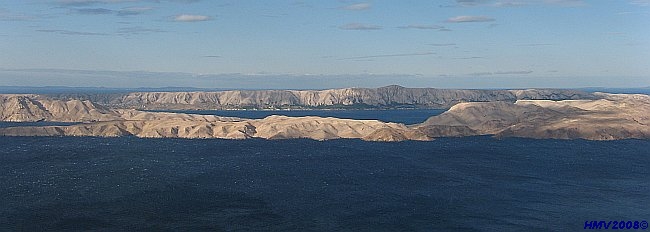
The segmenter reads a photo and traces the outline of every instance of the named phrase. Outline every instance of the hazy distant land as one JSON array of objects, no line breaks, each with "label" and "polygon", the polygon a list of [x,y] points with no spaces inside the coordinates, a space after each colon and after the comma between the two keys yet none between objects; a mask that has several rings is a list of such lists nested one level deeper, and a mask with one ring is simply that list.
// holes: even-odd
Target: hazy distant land
[{"label": "hazy distant land", "polygon": [[[264,90],[173,92],[84,93],[30,94],[0,94],[0,121],[23,122],[47,121],[54,122],[77,122],[81,124],[61,126],[37,126],[0,128],[0,135],[9,136],[99,136],[103,137],[132,136],[152,138],[214,138],[237,139],[255,138],[274,139],[307,138],[321,140],[344,138],[352,138],[375,141],[431,140],[437,137],[492,135],[499,137],[518,137],[568,139],[611,140],[633,138],[650,139],[650,96],[642,94],[620,94],[592,93],[576,90],[542,89],[516,90],[456,90],[425,88],[406,88],[398,86],[388,86],[374,89],[356,88],[321,90]],[[205,109],[280,109],[350,108],[450,108],[447,112],[430,118],[424,123],[412,125],[378,121],[315,117],[300,117],[270,116],[263,119],[250,119],[176,113],[154,112],[142,110]]]}]

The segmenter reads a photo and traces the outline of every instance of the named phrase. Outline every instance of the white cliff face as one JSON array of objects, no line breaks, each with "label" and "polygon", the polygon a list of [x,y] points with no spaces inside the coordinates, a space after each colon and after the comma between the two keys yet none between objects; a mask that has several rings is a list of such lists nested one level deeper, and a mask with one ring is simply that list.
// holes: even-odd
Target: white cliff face
[{"label": "white cliff face", "polygon": [[397,105],[407,105],[432,108],[448,108],[460,102],[506,101],[513,102],[519,99],[548,99],[553,100],[576,99],[591,99],[596,97],[590,94],[578,91],[568,90],[459,90],[424,88],[406,88],[398,86],[387,86],[375,89],[363,88],[355,88],[320,90],[245,90],[210,92],[139,92],[124,94],[91,95],[77,96],[62,95],[53,97],[58,99],[81,98],[89,99],[101,104],[121,108],[152,109],[219,109],[226,108],[233,109],[249,107],[263,108],[270,107],[311,107],[334,106],[349,106],[353,105],[383,107]]}]

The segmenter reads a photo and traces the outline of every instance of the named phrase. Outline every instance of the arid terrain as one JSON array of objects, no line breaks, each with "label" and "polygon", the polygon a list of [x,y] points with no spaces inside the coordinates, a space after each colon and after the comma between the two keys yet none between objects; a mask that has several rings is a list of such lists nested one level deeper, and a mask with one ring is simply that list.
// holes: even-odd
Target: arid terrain
[{"label": "arid terrain", "polygon": [[105,94],[54,94],[45,96],[51,99],[60,100],[76,99],[81,100],[89,100],[95,103],[115,108],[154,109],[198,109],[202,110],[219,109],[239,109],[254,108],[258,109],[281,108],[358,108],[433,108],[446,109],[460,102],[475,102],[498,101],[514,102],[518,100],[556,100],[579,99],[598,99],[594,95],[586,92],[574,90],[552,89],[502,90],[472,90],[421,88],[407,88],[395,85],[376,88],[354,88],[315,90],[240,90],[205,92],[140,92]]},{"label": "arid terrain", "polygon": [[[650,138],[650,96],[639,94],[622,94],[590,93],[568,90],[455,90],[417,89],[390,86],[373,90],[365,88],[360,95],[354,89],[343,89],[316,91],[249,91],[205,92],[132,93],[110,99],[98,103],[88,100],[89,96],[52,96],[28,94],[10,94],[0,95],[0,121],[19,122],[79,122],[75,125],[57,126],[10,127],[0,129],[0,135],[9,136],[98,136],[103,137],[132,136],[152,138],[211,138],[240,139],[253,138],[276,139],[306,138],[318,140],[349,138],[377,141],[431,140],[437,137],[450,137],[484,135],[493,135],[501,137],[607,140],[634,138],[645,139]],[[280,104],[287,106],[350,105],[358,104],[380,106],[407,104],[419,106],[451,106],[447,112],[430,118],[421,124],[409,125],[371,120],[338,119],[340,118],[271,116],[261,119],[250,119],[178,113],[150,112],[132,108],[153,108],[160,109],[170,105],[170,109],[187,108],[214,108],[219,105],[242,106],[254,106],[256,102]],[[123,107],[119,106],[142,106],[138,107]]]}]

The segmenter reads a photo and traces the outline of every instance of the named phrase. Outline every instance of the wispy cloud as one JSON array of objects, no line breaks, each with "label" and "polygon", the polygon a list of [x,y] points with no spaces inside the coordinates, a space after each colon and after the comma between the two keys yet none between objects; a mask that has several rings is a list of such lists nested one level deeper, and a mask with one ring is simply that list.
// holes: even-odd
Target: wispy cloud
[{"label": "wispy cloud", "polygon": [[402,57],[421,56],[433,55],[436,53],[432,52],[422,52],[418,53],[408,53],[388,54],[374,55],[364,56],[360,56],[343,58],[337,59],[340,60],[364,60],[372,58],[378,58],[397,57]]},{"label": "wispy cloud", "polygon": [[33,17],[23,14],[17,14],[6,11],[5,11],[2,9],[0,9],[0,21],[28,21],[34,19]]},{"label": "wispy cloud", "polygon": [[188,4],[190,3],[194,3],[202,1],[200,0],[171,0],[169,1],[173,2],[188,3]]},{"label": "wispy cloud", "polygon": [[455,43],[432,43],[427,45],[433,46],[437,46],[441,47],[448,46],[454,46],[457,44]]},{"label": "wispy cloud", "polygon": [[211,17],[203,15],[196,15],[186,14],[183,14],[175,16],[173,20],[177,22],[194,22],[207,21],[212,19]]},{"label": "wispy cloud", "polygon": [[444,27],[437,25],[430,25],[414,24],[410,24],[412,25],[401,26],[397,28],[406,29],[414,29],[429,30],[433,30],[440,29],[444,28]]},{"label": "wispy cloud", "polygon": [[126,7],[128,8],[123,8],[117,11],[117,15],[120,16],[130,16],[143,14],[154,9],[153,7]]},{"label": "wispy cloud", "polygon": [[369,3],[356,3],[358,4],[354,4],[341,7],[341,9],[348,10],[356,11],[363,10],[367,10],[371,8],[373,6]]},{"label": "wispy cloud", "polygon": [[466,57],[452,58],[455,59],[465,60],[476,59],[482,59],[485,57],[477,56],[472,56],[470,57]]},{"label": "wispy cloud", "polygon": [[309,3],[305,1],[301,0],[294,0],[296,1],[291,2],[291,6],[295,7],[308,8],[312,8],[315,6],[311,3]]},{"label": "wispy cloud", "polygon": [[457,17],[453,17],[446,20],[446,22],[451,23],[460,23],[479,22],[488,22],[495,21],[495,19],[487,16],[455,16]]},{"label": "wispy cloud", "polygon": [[119,3],[132,2],[136,2],[139,0],[59,0],[55,2],[60,5],[67,6],[85,6],[97,4],[102,4]]},{"label": "wispy cloud", "polygon": [[459,6],[466,7],[482,6],[505,7],[516,7],[528,5],[535,1],[536,0],[456,0],[456,4]]},{"label": "wispy cloud", "polygon": [[633,0],[629,2],[631,3],[630,4],[636,5],[639,6],[650,6],[650,0]]},{"label": "wispy cloud", "polygon": [[530,47],[543,46],[551,46],[555,44],[547,43],[530,43],[528,44],[519,44],[516,46],[526,46]]},{"label": "wispy cloud", "polygon": [[524,71],[502,71],[494,72],[495,75],[510,75],[525,74],[529,74],[534,72],[530,70],[526,70]]},{"label": "wispy cloud", "polygon": [[489,1],[485,0],[456,0],[456,3],[461,6],[474,6],[484,4],[484,3]]},{"label": "wispy cloud", "polygon": [[[456,6],[465,7],[517,7],[539,5],[546,5],[563,6],[568,7],[583,6],[587,4],[583,0],[456,0]],[[646,0],[635,0],[638,1],[648,1]]]},{"label": "wispy cloud", "polygon": [[46,29],[36,30],[37,32],[52,33],[64,35],[83,36],[112,36],[110,35],[125,36],[138,35],[156,33],[163,33],[168,31],[159,29],[140,27],[124,27],[116,29],[114,33],[103,33],[95,32],[75,31],[71,30],[51,29]]},{"label": "wispy cloud", "polygon": [[65,30],[47,29],[43,29],[41,30],[37,30],[35,31],[49,33],[53,33],[65,35],[74,35],[93,36],[105,36],[110,34],[103,33],[87,32],[77,31]]},{"label": "wispy cloud", "polygon": [[265,13],[267,14],[262,14],[259,16],[270,18],[278,18],[287,16],[289,15],[285,13],[281,14]]},{"label": "wispy cloud", "polygon": [[611,35],[622,36],[627,34],[624,32],[604,32],[604,34],[609,35]]},{"label": "wispy cloud", "polygon": [[87,6],[103,4],[115,4],[128,3],[151,2],[155,3],[166,2],[188,3],[196,3],[202,0],[49,0],[54,4],[66,7],[72,7]]},{"label": "wispy cloud", "polygon": [[167,31],[159,29],[148,28],[140,27],[124,27],[118,29],[115,34],[120,35],[128,36],[129,35],[138,35],[145,34],[158,33],[162,33],[167,32]]},{"label": "wispy cloud", "polygon": [[587,4],[583,1],[585,0],[544,0],[544,3],[547,4],[561,6],[573,7],[580,6],[584,6]]},{"label": "wispy cloud", "polygon": [[[307,74],[258,72],[245,74],[239,73],[206,74],[173,72],[121,71],[77,70],[53,69],[6,69],[0,68],[0,85],[9,86],[13,85],[34,86],[63,86],[98,87],[97,80],[109,80],[101,84],[105,88],[126,88],[135,91],[145,91],[136,87],[171,89],[168,86],[176,86],[177,91],[211,91],[229,89],[242,89],[242,87],[249,89],[312,89],[347,88],[351,86],[366,87],[376,87],[397,84],[411,86],[427,86],[434,85],[441,86],[438,81],[446,81],[442,79],[430,79],[414,74],[372,74],[368,71],[362,74]],[[186,87],[198,87],[198,89],[191,89]],[[442,86],[450,88],[454,86]]]},{"label": "wispy cloud", "polygon": [[505,71],[487,72],[482,72],[472,73],[468,75],[477,76],[481,76],[500,75],[524,75],[529,74],[534,72],[530,70],[523,70],[521,71]]},{"label": "wispy cloud", "polygon": [[505,0],[501,1],[498,1],[492,4],[493,6],[498,7],[518,7],[530,5],[530,2],[519,1],[515,0]]},{"label": "wispy cloud", "polygon": [[71,12],[78,14],[91,15],[101,15],[114,14],[118,16],[129,16],[138,15],[146,13],[146,12],[155,9],[152,7],[126,7],[128,8],[123,8],[119,10],[114,10],[103,8],[83,8],[71,9]]},{"label": "wispy cloud", "polygon": [[93,15],[112,14],[113,12],[114,11],[109,9],[103,8],[82,8],[80,9],[75,9],[73,10],[75,13],[82,14]]},{"label": "wispy cloud", "polygon": [[378,30],[382,29],[382,27],[377,25],[364,24],[356,23],[351,23],[340,26],[339,25],[339,29],[346,30]]},{"label": "wispy cloud", "polygon": [[222,58],[222,56],[216,55],[206,55],[202,57],[206,58]]}]

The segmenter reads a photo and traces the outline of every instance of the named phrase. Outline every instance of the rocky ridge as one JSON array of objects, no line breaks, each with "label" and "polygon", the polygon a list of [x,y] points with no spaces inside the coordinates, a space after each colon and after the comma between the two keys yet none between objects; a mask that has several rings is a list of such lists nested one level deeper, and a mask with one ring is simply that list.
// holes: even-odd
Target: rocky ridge
[{"label": "rocky ridge", "polygon": [[[590,99],[576,100],[528,100],[481,102],[460,102],[443,114],[429,118],[426,122],[411,126],[374,120],[359,120],[317,117],[298,117],[272,116],[262,119],[251,119],[175,113],[150,112],[131,109],[116,109],[103,106],[87,100],[55,100],[50,97],[37,95],[0,95],[0,121],[28,122],[41,121],[64,122],[79,122],[80,124],[68,126],[14,127],[0,128],[0,135],[11,136],[132,136],[152,138],[211,138],[240,139],[253,138],[276,139],[306,138],[320,140],[352,138],[376,141],[430,140],[436,137],[447,137],[485,135],[494,135],[498,137],[520,137],[539,138],[609,140],[632,138],[650,139],[650,96],[637,94],[600,94],[590,94]],[[530,91],[510,91],[522,98],[531,98]]]},{"label": "rocky ridge", "polygon": [[[483,102],[461,103],[456,105],[443,114],[429,118],[427,121],[414,127],[424,131],[438,130],[453,128],[452,132],[443,135],[461,136],[482,135],[494,135],[498,137],[516,137],[566,139],[613,140],[630,138],[645,139],[650,138],[650,96],[639,94],[609,94],[599,93],[600,100],[565,100],[561,101],[541,100],[520,100],[514,103],[498,102]],[[436,137],[434,133],[424,132],[432,137]]]},{"label": "rocky ridge", "polygon": [[243,90],[208,92],[137,92],[121,94],[66,94],[50,95],[49,97],[56,100],[68,100],[72,99],[89,100],[96,103],[115,108],[156,109],[231,109],[254,108],[262,109],[267,108],[317,108],[321,107],[340,108],[350,107],[369,108],[411,107],[422,108],[435,108],[446,109],[460,102],[476,102],[499,101],[513,102],[526,99],[533,100],[541,99],[554,100],[581,99],[596,99],[597,97],[589,93],[575,90],[541,89],[515,90],[466,90],[423,88],[408,88],[394,85],[378,88],[355,88],[320,90]]},{"label": "rocky ridge", "polygon": [[[378,141],[413,140],[430,140],[429,137],[402,124],[381,122],[376,120],[356,120],[332,118],[271,116],[258,120],[206,115],[199,115],[176,113],[148,112],[129,109],[108,109],[89,102],[76,100],[62,101],[42,99],[35,95],[0,95],[0,109],[2,121],[24,122],[45,121],[70,122],[81,122],[81,124],[65,126],[19,127],[0,128],[0,135],[9,136],[99,136],[103,137],[132,136],[151,138],[213,138],[236,139],[256,138],[273,139],[305,138],[321,140],[344,138],[354,138]],[[403,134],[408,136],[394,137],[372,133],[381,129],[390,129],[391,132]]]}]

